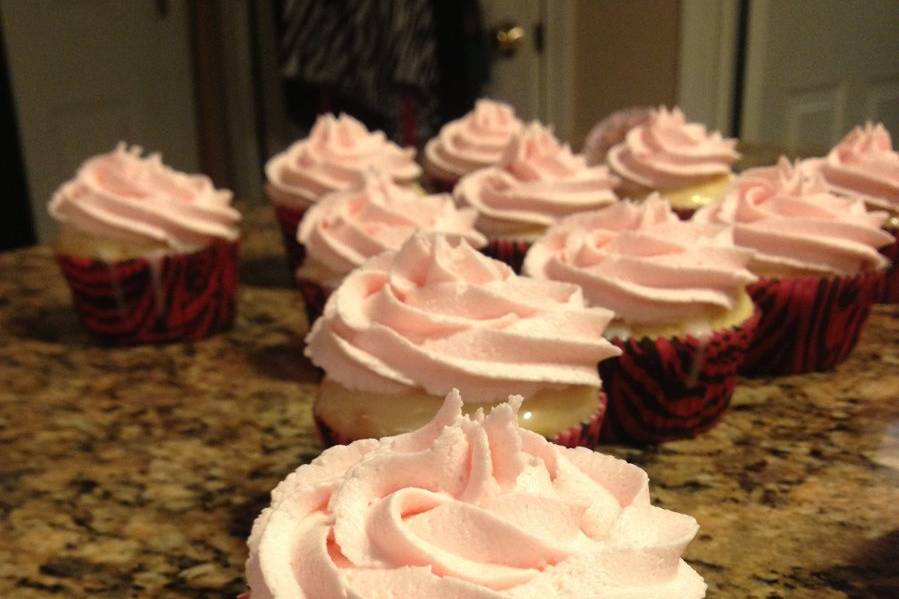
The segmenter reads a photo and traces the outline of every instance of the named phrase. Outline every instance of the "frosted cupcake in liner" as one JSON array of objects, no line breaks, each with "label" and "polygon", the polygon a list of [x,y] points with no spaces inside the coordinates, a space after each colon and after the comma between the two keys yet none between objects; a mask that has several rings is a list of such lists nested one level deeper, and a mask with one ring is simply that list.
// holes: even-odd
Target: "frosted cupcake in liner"
[{"label": "frosted cupcake in liner", "polygon": [[880,303],[899,303],[899,153],[893,149],[890,133],[883,125],[867,122],[864,127],[855,127],[826,157],[803,161],[802,166],[808,172],[816,172],[822,175],[831,191],[839,195],[850,197],[861,197],[870,208],[886,210],[891,214],[884,227],[894,238],[893,243],[881,249],[881,253],[891,261],[891,266],[885,274],[883,284],[874,301]]},{"label": "frosted cupcake in liner", "polygon": [[86,328],[103,341],[118,344],[137,344],[199,339],[230,327],[234,320],[240,214],[231,205],[232,193],[215,188],[208,176],[183,174],[163,165],[159,153],[143,157],[141,147],[119,144],[114,151],[88,159],[79,169],[75,177],[58,188],[49,205],[49,213],[60,224],[56,258],[71,289],[74,306]]},{"label": "frosted cupcake in liner", "polygon": [[880,228],[887,219],[886,211],[867,212],[863,200],[832,195],[821,177],[804,175],[801,168],[782,157],[776,166],[747,170],[731,185],[723,198],[697,213],[693,220],[703,223],[733,224],[735,244],[756,250],[750,267],[761,279],[749,287],[750,294],[763,315],[741,370],[745,374],[788,374],[830,369],[844,360],[852,350],[867,319],[871,304],[888,262],[876,249],[891,243],[892,237]]},{"label": "frosted cupcake in liner", "polygon": [[415,429],[432,419],[447,392],[456,386],[467,396],[471,410],[501,403],[509,392],[524,396],[521,425],[565,445],[590,445],[596,441],[606,404],[595,364],[620,352],[601,336],[612,315],[608,310],[586,307],[580,289],[575,285],[529,279],[515,275],[509,267],[474,250],[464,239],[455,242],[442,236],[415,234],[397,251],[382,253],[352,272],[328,299],[323,316],[316,321],[307,339],[306,355],[326,373],[312,410],[326,441],[339,443],[362,438],[387,436]]},{"label": "frosted cupcake in liner", "polygon": [[701,124],[687,122],[683,113],[678,107],[671,110],[661,107],[651,112],[647,120],[628,131],[624,141],[608,150],[606,164],[621,181],[617,191],[620,196],[635,199],[643,198],[655,190],[663,196],[681,218],[689,218],[696,210],[720,196],[732,178],[732,166],[739,158],[735,139],[725,139],[719,132],[710,132]]},{"label": "frosted cupcake in liner", "polygon": [[304,248],[297,243],[297,227],[306,210],[327,193],[346,189],[354,184],[364,171],[371,169],[382,171],[399,183],[411,183],[420,177],[421,170],[415,160],[415,149],[402,148],[387,139],[382,131],[370,132],[362,123],[347,115],[324,114],[318,117],[307,138],[298,141],[270,159],[266,165],[266,192],[275,210],[292,273],[301,265],[305,254]]},{"label": "frosted cupcake in liner", "polygon": [[472,247],[479,248],[486,244],[486,238],[473,228],[476,214],[472,208],[457,208],[449,193],[423,196],[409,188],[398,186],[384,172],[370,171],[363,174],[353,188],[330,194],[308,210],[297,232],[298,242],[307,249],[304,264],[296,272],[296,280],[305,300],[308,320],[310,324],[320,315],[327,298],[349,272],[360,266],[368,259],[387,250],[398,250],[410,236],[419,231],[443,234],[453,240],[465,238]]},{"label": "frosted cupcake in liner", "polygon": [[461,118],[452,121],[443,126],[436,137],[428,141],[424,149],[424,169],[431,187],[439,191],[451,191],[457,182],[465,175],[485,167],[497,165],[513,135],[522,127],[522,122],[516,117],[512,106],[488,99],[479,99],[472,111]]},{"label": "frosted cupcake in liner", "polygon": [[524,264],[524,274],[543,280],[563,281],[581,286],[588,304],[611,309],[616,316],[603,334],[622,350],[621,358],[598,364],[609,402],[600,442],[651,443],[691,437],[712,427],[724,413],[736,383],[737,371],[759,319],[745,288],[757,279],[745,268],[753,252],[733,246],[730,227],[681,222],[663,199],[654,194],[641,204],[623,202],[601,210],[574,215],[559,222],[531,247]]},{"label": "frosted cupcake in liner", "polygon": [[499,166],[482,169],[464,177],[455,188],[454,195],[461,204],[473,207],[479,212],[476,226],[490,240],[484,253],[506,262],[518,273],[529,245],[560,218],[574,213],[602,207],[618,201],[613,189],[619,182],[604,166],[588,167],[583,156],[573,154],[568,146],[559,143],[550,130],[533,121],[514,136],[506,149]]},{"label": "frosted cupcake in liner", "polygon": [[694,518],[651,505],[647,473],[621,460],[584,449],[561,447],[518,425],[524,406],[516,396],[490,409],[467,415],[458,391],[451,391],[432,420],[416,431],[379,440],[370,439],[332,448],[288,476],[271,493],[271,503],[255,521],[248,542],[247,579],[250,599],[284,598],[319,599],[327,597],[413,599],[606,599],[701,599],[708,585],[681,557],[700,528]]}]

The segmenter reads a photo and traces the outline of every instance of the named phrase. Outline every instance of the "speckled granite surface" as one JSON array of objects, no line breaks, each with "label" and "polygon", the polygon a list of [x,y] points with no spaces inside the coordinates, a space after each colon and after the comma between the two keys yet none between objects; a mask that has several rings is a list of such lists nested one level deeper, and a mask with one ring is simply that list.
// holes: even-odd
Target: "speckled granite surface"
[{"label": "speckled granite surface", "polygon": [[[300,301],[290,284],[269,211],[257,208],[247,218],[239,318],[233,332],[196,344],[124,349],[99,348],[80,328],[48,247],[0,256],[0,597],[232,597],[243,589],[244,542],[253,518],[267,502],[267,492],[291,470],[321,451],[309,417],[317,373],[301,355],[301,340],[306,328]],[[704,437],[648,450],[610,449],[648,470],[657,504],[694,515],[703,527],[686,556],[710,584],[709,597],[794,598],[899,597],[899,307],[877,307],[853,357],[833,373],[743,382],[723,423]]]}]

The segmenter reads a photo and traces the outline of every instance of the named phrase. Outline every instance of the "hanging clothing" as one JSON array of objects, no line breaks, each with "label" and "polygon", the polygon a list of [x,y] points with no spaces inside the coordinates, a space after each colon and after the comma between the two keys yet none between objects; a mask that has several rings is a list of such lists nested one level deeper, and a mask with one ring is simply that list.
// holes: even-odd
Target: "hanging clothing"
[{"label": "hanging clothing", "polygon": [[421,145],[464,105],[470,107],[486,79],[487,57],[467,47],[486,47],[478,2],[471,0],[459,2],[440,0],[283,0],[280,21],[280,65],[291,116],[300,126],[310,126],[317,113],[346,111],[372,127],[385,130],[394,140],[407,145]]}]

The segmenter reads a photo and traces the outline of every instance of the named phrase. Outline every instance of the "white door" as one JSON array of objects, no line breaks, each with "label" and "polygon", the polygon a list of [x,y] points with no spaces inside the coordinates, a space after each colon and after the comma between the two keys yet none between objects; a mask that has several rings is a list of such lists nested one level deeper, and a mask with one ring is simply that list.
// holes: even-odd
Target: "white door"
[{"label": "white door", "polygon": [[899,140],[899,2],[892,0],[754,0],[750,5],[746,75],[741,138],[746,141],[774,145],[792,153],[819,154],[829,149],[851,128],[867,119],[884,122],[895,140]]},{"label": "white door", "polygon": [[529,120],[540,117],[540,94],[541,54],[536,37],[536,29],[541,23],[541,0],[487,0],[482,3],[486,28],[494,38],[494,44],[499,44],[495,37],[506,37],[507,54],[499,47],[494,59],[486,92],[487,96],[513,104],[520,118]]},{"label": "white door", "polygon": [[188,23],[187,2],[157,0],[84,0],[62,2],[58,0],[0,0],[0,11],[33,212],[39,241],[51,240],[54,228],[46,212],[46,204],[57,186],[72,175],[79,164],[90,155],[111,150],[119,140],[142,145],[148,150],[163,152],[165,162],[179,169],[196,172],[198,159]]},{"label": "white door", "polygon": [[[486,96],[512,104],[519,117],[525,120],[537,119],[554,127],[557,135],[564,139],[569,135],[571,114],[569,106],[570,94],[569,70],[572,53],[571,45],[571,0],[482,0],[485,26],[499,48],[492,66],[490,80],[484,92]],[[498,40],[496,36],[505,37],[505,41]],[[504,44],[509,50],[503,51]]]}]

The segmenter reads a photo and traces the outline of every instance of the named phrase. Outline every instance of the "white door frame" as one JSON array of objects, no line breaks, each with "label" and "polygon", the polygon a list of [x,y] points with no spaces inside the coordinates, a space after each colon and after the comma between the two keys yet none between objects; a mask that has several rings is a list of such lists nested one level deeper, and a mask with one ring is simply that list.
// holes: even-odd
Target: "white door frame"
[{"label": "white door frame", "polygon": [[[771,4],[766,0],[753,1],[747,35],[747,46],[744,101],[746,106],[756,106],[761,102],[767,58],[768,15]],[[759,139],[761,135],[761,128],[760,111],[754,110],[743,110],[741,132],[749,139]]]},{"label": "white door frame", "polygon": [[56,189],[73,176],[80,163],[94,154],[111,151],[119,140],[141,145],[148,151],[162,151],[166,163],[181,171],[196,172],[198,168],[197,118],[195,108],[194,82],[191,71],[189,10],[186,3],[171,3],[167,17],[159,14],[152,2],[69,2],[0,0],[0,16],[8,69],[36,238],[43,243],[54,238],[57,225],[47,212],[47,205]]},{"label": "white door frame", "polygon": [[542,0],[541,12],[543,24],[544,38],[542,59],[545,67],[540,71],[543,76],[541,83],[542,94],[540,112],[541,120],[553,125],[556,135],[563,140],[569,139],[573,126],[573,97],[574,25],[575,11],[574,0]]},{"label": "white door frame", "polygon": [[702,123],[727,135],[733,130],[734,121],[733,108],[734,102],[739,11],[739,0],[681,0],[679,65],[678,70],[678,103],[690,120]]}]

